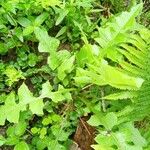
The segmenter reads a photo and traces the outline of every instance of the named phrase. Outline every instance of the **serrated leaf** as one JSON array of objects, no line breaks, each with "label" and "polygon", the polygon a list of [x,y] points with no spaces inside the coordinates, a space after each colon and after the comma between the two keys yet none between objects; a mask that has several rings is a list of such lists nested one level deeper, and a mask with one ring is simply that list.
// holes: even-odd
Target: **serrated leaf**
[{"label": "serrated leaf", "polygon": [[43,101],[44,100],[34,97],[32,94],[29,90],[27,86],[23,83],[20,87],[18,91],[19,102],[17,104],[15,101],[15,96],[14,92],[12,92],[8,95],[4,105],[3,104],[0,108],[0,114],[1,112],[0,119],[0,125],[4,125],[6,118],[9,122],[18,123],[20,114],[20,112],[26,110],[27,105],[29,105],[29,107],[33,114],[35,114],[39,115],[43,114],[43,112],[42,110],[44,106]]},{"label": "serrated leaf", "polygon": [[42,110],[44,106],[43,100],[39,98],[34,97],[33,95],[29,90],[27,86],[23,83],[19,89],[18,92],[19,99],[22,103],[29,104],[29,107],[33,114],[41,115],[43,114],[43,110]]},{"label": "serrated leaf", "polygon": [[111,130],[113,127],[114,126],[117,124],[117,117],[114,113],[110,112],[111,113],[106,114],[106,116],[100,117],[97,115],[96,114],[92,115],[88,121],[89,124],[93,126],[97,126],[102,125],[108,130]]},{"label": "serrated leaf", "polygon": [[108,22],[106,28],[101,27],[100,29],[99,27],[99,37],[94,39],[96,40],[95,41],[99,43],[99,44],[102,48],[100,53],[100,57],[103,57],[109,53],[109,49],[110,50],[118,44],[126,41],[126,32],[134,27],[135,23],[135,17],[138,15],[142,8],[142,4],[139,4],[132,8],[130,12],[124,12],[120,15],[114,18],[112,22]]},{"label": "serrated leaf", "polygon": [[[108,64],[107,62],[103,60],[100,65],[99,67],[96,67],[92,65],[89,65],[91,71],[96,72],[97,72],[105,83],[117,88],[124,89],[135,90],[139,89],[142,85],[144,81],[142,78],[135,77],[129,76],[129,75],[122,72],[117,68],[113,67],[109,65]],[[101,81],[97,81],[100,83],[101,83]]]},{"label": "serrated leaf", "polygon": [[41,52],[46,52],[50,53],[50,55],[54,56],[55,53],[56,55],[56,51],[58,47],[60,42],[59,41],[58,39],[54,38],[49,36],[46,30],[38,28],[36,28],[34,32],[35,32],[36,37],[39,41],[40,42],[38,48],[40,53]]},{"label": "serrated leaf", "polygon": [[67,99],[71,99],[71,95],[69,91],[71,90],[69,89],[65,89],[63,86],[59,85],[58,90],[59,91],[52,92],[52,88],[49,82],[48,81],[41,86],[43,87],[42,90],[40,98],[46,98],[44,97],[50,98],[53,102],[57,103]]},{"label": "serrated leaf", "polygon": [[6,119],[11,122],[17,123],[19,119],[19,114],[21,110],[25,110],[25,108],[20,108],[18,109],[19,106],[16,104],[15,100],[15,96],[14,92],[11,92],[7,97],[5,103],[5,105],[1,106],[0,109],[0,114],[1,112],[0,119],[0,125],[4,125]]},{"label": "serrated leaf", "polygon": [[129,99],[136,97],[137,95],[137,93],[132,91],[133,92],[127,91],[122,91],[124,92],[120,92],[108,95],[104,97],[102,97],[102,99],[111,100],[117,100],[122,99],[126,99],[131,98]]}]

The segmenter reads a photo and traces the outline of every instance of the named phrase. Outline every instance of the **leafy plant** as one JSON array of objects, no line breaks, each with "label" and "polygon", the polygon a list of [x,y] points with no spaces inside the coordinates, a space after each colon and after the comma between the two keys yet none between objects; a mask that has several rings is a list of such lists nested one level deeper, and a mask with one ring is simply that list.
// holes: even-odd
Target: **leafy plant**
[{"label": "leafy plant", "polygon": [[[1,0],[0,5],[0,70],[0,125],[2,130],[0,130],[0,145],[2,149],[8,147],[15,150],[26,150],[35,149],[42,150],[46,149],[51,150],[68,150],[72,146],[74,133],[78,127],[78,123],[81,118],[89,118],[87,122],[96,130],[95,141],[91,147],[97,150],[129,150],[148,150],[150,145],[149,132],[149,108],[150,104],[149,99],[149,42],[150,38],[149,29],[138,23],[143,20],[138,16],[142,13],[143,3],[137,4],[135,0],[125,8],[126,2],[120,1],[74,0],[63,1],[59,0]],[[114,13],[119,12],[119,14]]]}]

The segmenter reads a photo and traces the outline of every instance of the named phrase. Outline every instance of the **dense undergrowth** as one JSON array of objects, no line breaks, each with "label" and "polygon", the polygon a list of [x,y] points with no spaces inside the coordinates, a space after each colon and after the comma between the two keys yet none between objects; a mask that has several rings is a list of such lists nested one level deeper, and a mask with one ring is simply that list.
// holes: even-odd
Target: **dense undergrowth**
[{"label": "dense undergrowth", "polygon": [[150,79],[149,75],[150,71],[150,37],[149,22],[150,18],[149,5],[149,1],[107,0],[29,0],[1,0],[0,3],[0,147],[3,149],[28,150],[69,150],[74,140],[73,137],[78,126],[78,122],[85,117],[88,124],[95,128],[95,142],[90,146],[96,150],[150,150],[150,99]]}]

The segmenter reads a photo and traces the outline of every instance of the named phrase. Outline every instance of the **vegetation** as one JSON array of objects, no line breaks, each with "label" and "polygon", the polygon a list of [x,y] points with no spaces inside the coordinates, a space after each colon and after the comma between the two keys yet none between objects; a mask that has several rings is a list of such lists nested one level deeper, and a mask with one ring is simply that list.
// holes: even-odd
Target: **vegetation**
[{"label": "vegetation", "polygon": [[[75,141],[74,136],[78,131],[80,120],[88,131],[88,125],[94,129],[94,142],[90,143],[91,148],[95,150],[150,150],[150,102],[149,97],[150,81],[149,77],[150,67],[150,41],[149,18],[150,15],[148,1],[139,1],[133,0],[129,1],[117,0],[35,0],[1,0],[0,5],[0,108],[0,147],[3,149],[26,150],[70,150],[73,143]],[[87,127],[83,120],[88,123]],[[76,143],[81,147],[81,143]]]}]

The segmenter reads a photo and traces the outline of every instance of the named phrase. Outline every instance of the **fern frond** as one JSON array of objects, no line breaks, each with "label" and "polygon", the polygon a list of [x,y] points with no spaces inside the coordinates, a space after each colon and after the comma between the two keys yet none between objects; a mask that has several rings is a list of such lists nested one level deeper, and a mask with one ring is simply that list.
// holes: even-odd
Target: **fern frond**
[{"label": "fern frond", "polygon": [[120,43],[125,42],[128,37],[126,36],[126,32],[132,29],[135,25],[136,21],[135,22],[135,17],[138,15],[142,8],[142,4],[140,4],[132,8],[130,12],[123,12],[120,16],[116,17],[115,17],[113,21],[106,24],[106,27],[104,27],[98,28],[99,33],[99,37],[95,38],[95,41],[98,42],[101,47],[101,53],[100,57],[104,57],[108,52],[108,50],[115,46],[116,46]]},{"label": "fern frond", "polygon": [[[121,93],[118,93],[104,97],[106,99],[125,99],[130,98],[132,102],[130,111],[126,112],[126,113],[118,112],[118,116],[121,122],[126,121],[132,121],[140,119],[150,114],[149,107],[150,109],[150,75],[149,77],[150,71],[150,31],[139,25],[135,22],[135,18],[139,13],[142,7],[142,3],[132,8],[130,12],[125,12],[113,19],[113,21],[106,24],[106,26],[98,29],[99,35],[94,39],[99,45],[99,52],[98,56],[94,56],[93,62],[87,59],[87,62],[90,62],[90,65],[86,63],[86,69],[80,69],[80,76],[77,70],[76,79],[80,80],[81,83],[83,78],[85,84],[89,83],[101,85],[105,85],[108,84],[116,88],[121,89]],[[101,63],[108,58],[114,64],[106,63]],[[95,78],[92,77],[95,73]],[[80,78],[82,75],[82,79]],[[144,80],[144,84],[142,84]]]}]

